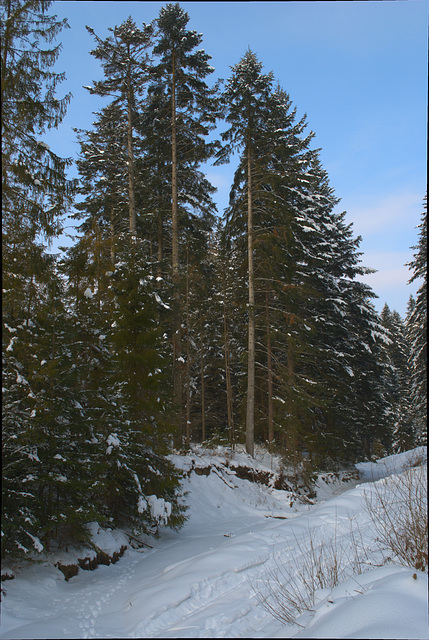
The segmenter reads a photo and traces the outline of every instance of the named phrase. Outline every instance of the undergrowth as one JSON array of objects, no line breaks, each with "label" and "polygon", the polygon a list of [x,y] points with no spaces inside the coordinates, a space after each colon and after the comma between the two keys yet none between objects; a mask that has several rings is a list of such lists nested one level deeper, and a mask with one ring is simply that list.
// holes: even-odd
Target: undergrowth
[{"label": "undergrowth", "polygon": [[360,574],[372,567],[379,566],[391,561],[422,571],[428,571],[427,465],[424,460],[413,458],[401,474],[394,474],[369,486],[364,492],[364,505],[376,531],[373,548],[364,543],[361,530],[350,521],[350,532],[330,540],[317,540],[313,530],[309,530],[307,534],[299,539],[295,537],[293,557],[288,554],[287,563],[282,563],[279,555],[274,560],[274,566],[252,587],[257,599],[264,609],[283,623],[300,625],[296,620],[301,613],[313,611],[318,599],[327,595],[335,586],[354,575]]}]

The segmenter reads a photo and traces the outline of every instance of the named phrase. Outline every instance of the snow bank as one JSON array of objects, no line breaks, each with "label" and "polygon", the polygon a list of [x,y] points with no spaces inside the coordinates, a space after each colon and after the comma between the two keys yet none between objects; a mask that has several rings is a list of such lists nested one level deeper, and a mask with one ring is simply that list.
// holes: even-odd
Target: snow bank
[{"label": "snow bank", "polygon": [[120,551],[121,547],[128,545],[128,537],[122,531],[103,528],[96,522],[92,522],[88,526],[91,536],[91,542],[99,550],[111,555]]},{"label": "snow bank", "polygon": [[[334,475],[324,484],[325,502],[313,505],[296,502],[291,506],[290,493],[239,478],[232,468],[225,465],[225,453],[231,462],[244,465],[247,456],[242,450],[234,454],[218,449],[206,453],[200,449],[187,456],[173,456],[175,462],[185,470],[210,468],[207,473],[187,473],[183,480],[190,517],[181,531],[161,530],[161,538],[151,541],[152,548],[128,549],[118,563],[91,571],[81,571],[67,582],[55,567],[45,564],[22,567],[15,579],[4,583],[6,594],[3,600],[1,638],[163,638],[218,637],[269,638],[274,637],[427,638],[427,575],[392,564],[380,567],[379,557],[358,576],[351,568],[344,580],[334,588],[317,592],[314,612],[302,613],[296,621],[304,627],[283,624],[269,614],[258,599],[258,591],[278,565],[293,571],[300,566],[309,538],[317,545],[327,540],[346,548],[352,531],[368,555],[379,553],[374,527],[364,505],[363,493],[368,484],[360,484],[348,490],[349,483]],[[94,544],[108,552],[122,543],[124,534],[103,529],[94,522],[90,527]],[[380,473],[402,469],[412,454],[406,453],[383,462],[358,464],[363,478],[375,469]],[[250,466],[261,471],[276,467],[279,461],[263,452]],[[152,505],[161,515],[165,506],[156,499]]]},{"label": "snow bank", "polygon": [[[428,636],[427,601],[428,580],[426,574],[403,567],[387,566],[372,570],[366,573],[352,578],[339,585],[318,606],[312,620],[305,630],[294,635],[299,638],[327,638],[416,639],[422,640]],[[275,637],[291,637],[280,632]]]},{"label": "snow bank", "polygon": [[407,466],[416,464],[417,462],[427,460],[427,447],[421,446],[409,451],[383,458],[375,462],[363,462],[355,465],[359,472],[361,480],[366,481],[375,481],[393,474],[402,472]]}]

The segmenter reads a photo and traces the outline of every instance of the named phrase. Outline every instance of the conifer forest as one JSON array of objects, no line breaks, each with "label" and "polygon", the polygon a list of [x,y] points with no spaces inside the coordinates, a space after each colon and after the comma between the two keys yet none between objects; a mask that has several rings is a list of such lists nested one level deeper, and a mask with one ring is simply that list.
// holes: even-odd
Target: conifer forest
[{"label": "conifer forest", "polygon": [[[89,522],[128,528],[136,535],[153,531],[158,520],[177,530],[185,520],[179,472],[167,456],[174,450],[186,451],[192,443],[244,444],[251,457],[256,443],[280,454],[295,470],[325,469],[408,449],[426,443],[427,204],[423,193],[419,239],[409,266],[411,280],[422,279],[416,298],[410,297],[406,319],[386,304],[381,314],[374,307],[375,292],[358,278],[371,270],[361,264],[360,241],[343,213],[333,212],[338,202],[304,117],[299,119],[289,96],[250,48],[231,64],[230,78],[216,79],[210,55],[201,48],[202,35],[189,28],[189,15],[177,4],[166,4],[150,24],[137,25],[131,16],[102,38],[88,25],[94,43],[91,55],[100,62],[100,75],[86,91],[106,99],[90,130],[76,129],[78,178],[67,178],[72,159],[58,157],[42,139],[45,132],[60,125],[71,99],[64,74],[53,72],[61,47],[61,31],[69,25],[50,13],[50,0],[1,0],[1,123],[2,145],[3,364],[2,445],[3,489],[2,556],[85,541]],[[229,163],[238,158],[226,211],[218,212],[204,165]],[[79,232],[73,245],[56,254],[48,247],[61,236],[65,216],[72,218]]]}]

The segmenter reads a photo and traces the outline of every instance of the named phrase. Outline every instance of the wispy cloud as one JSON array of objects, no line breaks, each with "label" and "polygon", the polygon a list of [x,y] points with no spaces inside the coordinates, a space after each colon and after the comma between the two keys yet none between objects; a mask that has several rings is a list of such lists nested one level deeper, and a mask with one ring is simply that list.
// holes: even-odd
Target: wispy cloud
[{"label": "wispy cloud", "polygon": [[364,264],[377,269],[376,273],[360,277],[359,279],[370,286],[379,298],[375,303],[376,308],[380,311],[386,301],[391,309],[396,309],[405,318],[407,302],[410,295],[415,296],[421,282],[408,283],[412,273],[406,265],[411,258],[411,253],[403,251],[379,251],[377,252],[366,252],[363,258]]},{"label": "wispy cloud", "polygon": [[420,213],[422,209],[422,194],[409,191],[402,191],[376,198],[371,195],[361,197],[357,196],[349,205],[347,211],[349,221],[353,221],[355,232],[361,235],[370,235],[395,231],[399,232],[403,230],[409,232],[413,230],[420,220]]},{"label": "wispy cloud", "polygon": [[401,267],[383,268],[372,274],[361,276],[360,279],[368,284],[373,288],[375,292],[394,289],[407,285],[410,278],[410,273],[406,266]]}]

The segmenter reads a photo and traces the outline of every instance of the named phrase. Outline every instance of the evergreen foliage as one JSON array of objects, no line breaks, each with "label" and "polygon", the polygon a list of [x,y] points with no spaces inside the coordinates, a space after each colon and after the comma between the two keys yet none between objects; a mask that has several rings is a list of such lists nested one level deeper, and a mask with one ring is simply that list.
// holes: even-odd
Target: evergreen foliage
[{"label": "evergreen foliage", "polygon": [[388,333],[390,341],[385,348],[385,353],[388,365],[389,376],[386,382],[386,391],[389,395],[391,407],[390,425],[393,440],[392,447],[395,452],[399,452],[411,449],[415,443],[415,429],[410,389],[411,379],[408,364],[410,356],[410,349],[406,333],[406,325],[397,311],[391,312],[386,302],[381,313],[381,320]]},{"label": "evergreen foliage", "polygon": [[[220,135],[226,144],[218,151],[217,163],[227,162],[233,150],[243,150],[243,156],[239,167],[236,171],[230,199],[233,203],[237,198],[237,192],[241,185],[245,185],[245,194],[240,198],[240,202],[245,200],[247,207],[247,231],[246,235],[248,290],[248,334],[246,416],[246,451],[253,456],[254,448],[255,416],[255,364],[256,352],[255,296],[254,239],[254,181],[259,178],[254,174],[258,170],[260,161],[269,150],[265,134],[269,133],[268,128],[270,105],[269,99],[273,80],[272,74],[261,74],[262,66],[250,49],[238,64],[232,67],[232,75],[225,88],[222,99],[226,112],[225,120],[231,126]],[[246,228],[243,222],[238,228]]]},{"label": "evergreen foliage", "polygon": [[116,114],[125,133],[126,153],[121,154],[125,161],[128,179],[128,196],[129,230],[132,235],[136,235],[136,187],[134,159],[135,151],[135,131],[139,116],[139,99],[144,90],[145,82],[148,78],[149,68],[149,60],[147,49],[150,43],[153,29],[151,25],[144,24],[141,31],[130,16],[124,23],[110,30],[113,34],[103,41],[94,32],[93,28],[87,27],[88,32],[95,37],[98,46],[90,53],[97,59],[101,60],[105,76],[104,80],[94,82],[93,86],[88,88],[91,94],[114,97],[109,106],[116,108]]},{"label": "evergreen foliage", "polygon": [[64,512],[74,515],[80,499],[72,495],[61,471],[62,463],[56,456],[64,449],[67,461],[77,472],[72,433],[76,416],[72,381],[73,369],[64,339],[68,329],[61,301],[62,284],[57,275],[53,257],[46,254],[41,238],[51,240],[61,230],[61,221],[72,198],[74,186],[66,177],[66,169],[70,162],[55,155],[41,139],[46,129],[55,128],[62,121],[70,95],[60,100],[55,95],[57,86],[65,77],[51,70],[60,53],[60,45],[49,46],[67,23],[47,14],[50,2],[5,0],[1,5],[1,50],[2,72],[1,84],[2,182],[3,223],[2,236],[3,274],[3,439],[2,443],[3,483],[3,522],[2,552],[44,548],[43,544],[49,544],[52,530],[60,527],[59,496],[68,496],[64,501]]},{"label": "evergreen foliage", "polygon": [[410,346],[411,392],[419,444],[427,441],[427,194],[424,203],[424,210],[419,228],[419,242],[415,249],[414,259],[407,265],[414,271],[410,283],[421,278],[421,284],[418,290],[415,303],[409,310],[407,321],[407,329]]},{"label": "evergreen foliage", "polygon": [[[152,75],[153,81],[149,90],[150,105],[159,111],[158,122],[166,125],[164,136],[168,143],[171,167],[171,272],[173,291],[172,307],[173,313],[172,341],[173,345],[173,393],[176,425],[182,430],[182,440],[188,441],[188,428],[183,416],[183,375],[182,332],[183,314],[181,300],[181,235],[189,208],[204,217],[213,215],[215,207],[211,197],[214,190],[198,167],[212,155],[216,143],[208,143],[205,138],[214,127],[217,115],[216,106],[216,88],[210,89],[204,79],[215,70],[208,63],[210,56],[202,49],[195,50],[202,40],[202,34],[186,29],[190,16],[176,3],[162,8],[156,23],[154,54],[158,57],[158,62],[154,65]],[[159,145],[159,127],[156,143]]]},{"label": "evergreen foliage", "polygon": [[[355,279],[369,270],[361,266],[358,252],[359,238],[353,239],[351,227],[344,224],[344,214],[333,214],[333,208],[338,202],[320,165],[317,152],[310,149],[312,133],[304,137],[305,117],[295,123],[296,113],[286,92],[279,87],[274,88],[272,74],[262,74],[262,66],[252,52],[248,51],[238,65],[234,66],[223,96],[230,129],[221,135],[226,144],[218,155],[218,162],[225,162],[235,147],[242,150],[225,219],[225,231],[240,260],[240,271],[253,269],[253,278],[248,278],[248,290],[253,289],[252,302],[249,294],[248,319],[254,323],[255,353],[254,426],[257,438],[271,442],[275,439],[295,463],[300,456],[310,454],[314,460],[370,455],[372,444],[376,437],[384,437],[384,414],[387,409],[381,379],[384,375],[379,359],[384,333],[371,302],[372,291]],[[244,233],[251,203],[252,242]]]},{"label": "evergreen foliage", "polygon": [[[124,237],[118,255],[118,259],[112,279],[114,305],[108,339],[111,351],[111,361],[105,382],[115,395],[113,415],[104,421],[109,432],[105,431],[99,440],[107,444],[108,466],[103,459],[104,472],[99,475],[100,481],[104,481],[103,491],[109,515],[114,525],[124,527],[132,525],[135,533],[153,531],[161,523],[176,527],[183,523],[182,509],[177,502],[180,492],[179,473],[165,457],[169,452],[171,425],[169,421],[169,396],[166,382],[168,370],[164,372],[165,362],[163,332],[161,324],[165,311],[164,304],[153,286],[154,279],[147,265],[143,240],[131,242]],[[165,504],[164,512],[157,516],[151,506],[150,497]]]},{"label": "evergreen foliage", "polygon": [[73,218],[83,220],[80,229],[86,233],[91,229],[98,229],[111,256],[112,268],[115,261],[115,246],[117,236],[129,230],[128,207],[128,172],[126,166],[127,161],[126,148],[126,131],[123,125],[121,111],[117,106],[111,104],[99,112],[92,131],[76,130],[81,148],[80,156],[77,161],[77,166],[80,175],[79,186],[79,194],[84,198],[80,201],[75,203],[75,211]]},{"label": "evergreen foliage", "polygon": [[[232,69],[220,96],[218,82],[211,89],[205,81],[214,70],[201,46],[202,35],[188,28],[189,16],[178,4],[167,4],[151,24],[138,27],[130,16],[103,40],[88,26],[97,44],[91,54],[100,61],[103,77],[86,89],[108,99],[89,131],[75,129],[80,147],[77,185],[66,179],[69,160],[56,157],[40,139],[47,128],[56,128],[64,115],[70,95],[58,100],[54,93],[64,75],[51,72],[61,45],[47,47],[67,24],[47,14],[51,2],[4,0],[2,6],[3,268],[3,554],[27,554],[88,541],[90,521],[127,530],[131,535],[156,534],[161,525],[179,529],[185,520],[180,473],[169,460],[174,445],[187,448],[192,441],[244,443],[252,456],[256,441],[279,451],[297,471],[305,466],[335,465],[405,449],[423,441],[426,423],[427,213],[423,216],[411,281],[422,278],[416,301],[410,299],[406,322],[386,305],[379,317],[373,305],[374,292],[359,277],[372,271],[361,265],[360,237],[355,237],[323,168],[305,117],[299,119],[290,99],[250,49]],[[201,167],[211,159],[221,165],[235,155],[238,160],[224,217],[218,219],[211,185]],[[80,223],[74,245],[58,256],[48,254],[42,241],[55,239],[76,192],[73,216]],[[212,134],[220,117],[227,125],[217,142]]]},{"label": "evergreen foliage", "polygon": [[19,231],[27,231],[33,239],[38,232],[51,238],[59,232],[61,218],[73,194],[73,184],[66,179],[65,172],[72,160],[59,158],[40,138],[47,129],[56,128],[64,117],[71,95],[58,99],[55,94],[57,87],[64,79],[64,74],[55,73],[51,69],[59,56],[61,45],[48,47],[64,27],[69,27],[66,20],[59,21],[46,13],[51,1],[4,0],[1,5],[0,23],[1,27],[1,93],[2,185],[3,229],[12,236]]}]

